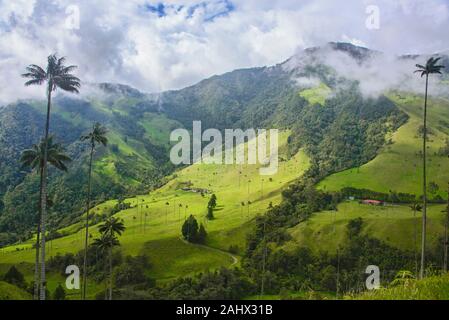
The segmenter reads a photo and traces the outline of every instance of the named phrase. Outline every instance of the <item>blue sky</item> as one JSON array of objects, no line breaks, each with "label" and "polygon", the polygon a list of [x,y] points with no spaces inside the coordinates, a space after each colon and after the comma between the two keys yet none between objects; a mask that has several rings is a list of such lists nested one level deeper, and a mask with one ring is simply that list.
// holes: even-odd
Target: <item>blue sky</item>
[{"label": "blue sky", "polygon": [[[44,64],[47,55],[53,52],[67,56],[70,62],[78,65],[80,75],[85,81],[94,82],[104,81],[125,83],[147,92],[181,88],[195,83],[207,77],[239,68],[277,64],[285,60],[304,48],[323,44],[329,41],[344,41],[391,53],[430,53],[449,49],[449,0],[349,0],[345,1],[323,0],[285,0],[281,1],[265,0],[172,0],[162,1],[130,0],[126,1],[116,0],[0,0],[0,98],[0,102],[11,101],[21,97],[43,94],[39,88],[23,90],[23,80],[18,75],[28,63]],[[371,4],[379,9],[379,28],[368,28],[366,24],[370,14],[366,11]],[[79,27],[73,28],[74,15],[79,12]]]},{"label": "blue sky", "polygon": [[225,0],[219,0],[217,1],[212,1],[212,3],[216,3],[218,6],[212,10],[208,10],[210,5],[211,1],[201,1],[196,3],[188,4],[156,2],[152,3],[150,2],[143,5],[142,10],[157,14],[158,18],[164,17],[168,15],[168,11],[174,10],[178,12],[187,7],[187,12],[186,19],[191,18],[197,10],[204,9],[208,12],[203,17],[203,22],[213,22],[214,19],[220,17],[227,16],[235,10],[235,6],[231,1]]}]

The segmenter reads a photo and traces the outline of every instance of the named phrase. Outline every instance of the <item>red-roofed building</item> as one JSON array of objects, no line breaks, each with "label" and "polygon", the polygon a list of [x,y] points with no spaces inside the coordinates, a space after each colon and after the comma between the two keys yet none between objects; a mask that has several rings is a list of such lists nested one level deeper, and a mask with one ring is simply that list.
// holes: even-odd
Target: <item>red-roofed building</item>
[{"label": "red-roofed building", "polygon": [[384,202],[377,200],[365,199],[367,200],[362,200],[361,203],[364,204],[379,206],[384,204],[382,203]]}]

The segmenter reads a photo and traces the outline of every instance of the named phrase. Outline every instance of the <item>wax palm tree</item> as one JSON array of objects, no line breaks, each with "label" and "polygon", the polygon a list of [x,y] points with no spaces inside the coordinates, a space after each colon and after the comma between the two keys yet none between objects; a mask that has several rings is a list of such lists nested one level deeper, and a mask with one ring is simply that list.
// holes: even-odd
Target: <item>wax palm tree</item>
[{"label": "wax palm tree", "polygon": [[40,201],[41,207],[41,223],[40,221],[42,235],[41,246],[41,260],[40,299],[45,300],[46,289],[45,266],[45,236],[47,208],[46,206],[47,190],[47,175],[48,143],[52,95],[58,88],[64,91],[75,93],[79,93],[80,84],[80,80],[70,73],[77,67],[72,65],[68,66],[64,65],[65,61],[64,57],[58,59],[54,53],[48,57],[46,70],[37,65],[32,64],[27,67],[25,72],[22,76],[29,79],[24,86],[39,85],[46,84],[47,104],[47,110],[44,137],[42,180],[42,192]]},{"label": "wax palm tree", "polygon": [[120,245],[119,241],[115,235],[112,236],[109,234],[102,233],[100,238],[95,239],[93,243],[93,245],[103,252],[108,252],[109,268],[109,300],[112,300],[112,251],[113,247],[118,246]]},{"label": "wax palm tree", "polygon": [[85,234],[85,248],[84,253],[83,276],[83,290],[82,297],[84,300],[86,296],[87,280],[87,257],[88,239],[89,219],[90,207],[91,187],[92,165],[93,154],[96,146],[96,144],[101,144],[106,147],[108,140],[106,136],[107,130],[98,122],[93,125],[92,131],[86,135],[81,137],[81,141],[88,141],[90,145],[90,150],[88,178],[87,203],[86,213]]},{"label": "wax palm tree", "polygon": [[428,85],[429,75],[434,74],[441,74],[441,69],[445,67],[437,64],[440,58],[431,57],[427,61],[425,66],[416,63],[417,70],[415,70],[415,73],[420,73],[421,77],[426,77],[425,88],[424,112],[423,119],[423,203],[422,226],[422,238],[421,255],[420,276],[421,280],[424,276],[425,260],[426,243],[427,213],[427,182],[426,165],[426,161],[427,145],[426,147],[427,139],[427,111],[428,89]]},{"label": "wax palm tree", "polygon": [[[27,149],[22,152],[20,162],[22,163],[22,167],[28,167],[39,172],[40,178],[40,195],[39,199],[41,199],[42,192],[42,188],[44,149],[45,143],[43,140],[38,144],[33,145],[31,149]],[[50,135],[47,141],[48,154],[47,152],[48,162],[56,168],[62,171],[68,171],[65,163],[71,161],[70,157],[65,154],[61,144],[53,142],[53,137]],[[39,204],[39,211],[37,224],[36,241],[35,271],[34,278],[34,299],[38,300],[39,292],[39,254],[40,236],[41,230],[40,226],[41,214],[41,207]]]},{"label": "wax palm tree", "polygon": [[117,240],[117,235],[122,235],[126,228],[124,224],[123,220],[115,217],[110,217],[101,225],[100,225],[98,229],[105,241],[108,240],[110,241],[109,248],[109,270],[110,274],[109,289],[109,300],[112,300],[112,251],[113,247],[119,245],[118,238]]}]

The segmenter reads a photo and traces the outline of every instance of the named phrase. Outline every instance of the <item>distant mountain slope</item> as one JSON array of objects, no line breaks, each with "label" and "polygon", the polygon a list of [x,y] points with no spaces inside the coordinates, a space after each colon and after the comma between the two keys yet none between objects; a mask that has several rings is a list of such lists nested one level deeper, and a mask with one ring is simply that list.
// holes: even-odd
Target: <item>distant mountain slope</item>
[{"label": "distant mountain slope", "polygon": [[[50,196],[55,200],[50,219],[53,227],[68,225],[78,220],[83,211],[86,180],[86,146],[78,142],[78,137],[89,129],[96,120],[109,127],[109,147],[97,150],[94,161],[94,199],[98,202],[123,196],[146,192],[164,183],[164,177],[175,170],[168,158],[170,132],[177,127],[191,128],[192,120],[202,120],[203,128],[271,128],[290,129],[291,135],[288,139],[289,156],[294,155],[302,147],[312,159],[311,173],[321,179],[332,173],[359,166],[375,158],[386,142],[385,138],[407,121],[407,113],[397,107],[396,102],[383,95],[385,90],[397,87],[414,90],[417,85],[422,89],[422,81],[413,78],[414,62],[423,62],[425,56],[406,56],[389,59],[379,52],[342,43],[331,43],[324,46],[303,50],[283,63],[270,67],[243,69],[212,77],[185,89],[154,94],[146,94],[124,85],[110,84],[84,85],[80,97],[57,96],[53,108],[51,132],[67,146],[67,151],[74,160],[67,175],[51,171]],[[18,162],[20,152],[38,141],[42,130],[45,101],[22,101],[0,108],[0,149],[7,151],[0,153],[0,245],[30,238],[37,211],[38,177],[21,169]],[[448,95],[447,90],[440,90],[439,94]],[[377,70],[381,70],[386,73],[380,76]],[[446,55],[442,63],[449,62]],[[448,80],[444,74],[443,83]]]},{"label": "distant mountain slope", "polygon": [[[419,133],[419,129],[422,125],[423,98],[401,92],[400,94],[391,94],[391,97],[404,112],[410,117],[407,123],[391,136],[391,143],[384,147],[376,158],[359,167],[350,169],[331,175],[320,182],[319,187],[326,190],[339,190],[345,187],[352,187],[362,189],[368,189],[384,193],[395,192],[410,193],[418,196],[422,195],[422,140]],[[446,198],[449,179],[449,128],[449,99],[430,99],[429,104],[429,121],[430,135],[428,145],[428,175],[429,183],[436,185],[431,189],[430,198],[440,195]]]},{"label": "distant mountain slope", "polygon": [[[97,120],[107,127],[109,144],[107,148],[99,147],[95,155],[94,185],[93,190],[95,199],[103,200],[161,185],[162,178],[173,170],[168,160],[168,138],[170,130],[181,126],[177,121],[171,120],[151,107],[148,97],[129,87],[102,84],[96,87],[94,92],[86,96],[76,97],[59,96],[54,100],[51,128],[56,140],[63,143],[67,152],[74,161],[70,164],[69,173],[66,175],[50,170],[50,197],[57,200],[51,212],[53,224],[68,223],[81,214],[85,198],[87,145],[80,142],[79,138],[89,130]],[[0,243],[5,240],[5,232],[11,232],[21,237],[28,237],[27,232],[32,225],[37,212],[38,178],[36,174],[28,174],[27,170],[20,167],[19,158],[22,151],[37,143],[42,133],[45,120],[45,103],[41,101],[24,101],[3,107],[0,112],[0,149],[5,152],[0,153],[0,200]]]}]

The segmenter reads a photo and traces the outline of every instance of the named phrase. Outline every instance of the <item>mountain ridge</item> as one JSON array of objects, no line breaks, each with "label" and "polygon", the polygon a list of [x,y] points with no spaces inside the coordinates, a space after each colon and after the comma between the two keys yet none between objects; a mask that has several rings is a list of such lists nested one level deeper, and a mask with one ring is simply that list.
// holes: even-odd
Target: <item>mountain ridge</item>
[{"label": "mountain ridge", "polygon": [[[276,128],[293,130],[289,142],[290,153],[294,154],[302,147],[320,163],[316,169],[320,176],[366,163],[373,158],[384,143],[384,132],[395,129],[406,121],[400,110],[384,96],[365,96],[357,79],[348,79],[325,64],[310,64],[303,70],[285,71],[284,62],[274,66],[240,69],[220,75],[216,75],[180,90],[172,90],[160,93],[144,93],[128,85],[107,83],[94,84],[80,96],[56,95],[51,129],[58,139],[66,143],[68,152],[75,160],[71,171],[67,177],[55,172],[56,182],[49,187],[54,197],[64,199],[54,214],[57,224],[74,222],[82,213],[83,192],[74,193],[66,191],[75,187],[84,191],[83,177],[74,186],[75,176],[84,177],[86,149],[78,140],[81,133],[89,129],[94,121],[103,122],[109,129],[110,146],[98,151],[95,157],[95,189],[94,200],[101,201],[121,195],[147,191],[164,183],[165,177],[176,169],[168,162],[169,134],[172,129],[183,127],[191,130],[192,121],[201,119],[204,128]],[[17,163],[19,151],[38,141],[43,122],[39,120],[45,112],[44,101],[24,100],[0,109],[0,134],[13,125],[17,128],[0,135],[0,146],[4,151],[15,145],[17,150],[10,154],[1,154],[4,158],[0,166],[3,181],[0,185],[0,233],[10,232],[12,225],[17,227],[17,232],[29,237],[28,231],[35,212],[32,205],[27,208],[22,204],[21,190],[29,189],[31,202],[36,204],[36,176],[21,172]],[[351,54],[358,59],[366,59],[375,51],[345,43],[332,43],[323,48]],[[329,88],[331,92],[320,100],[327,106],[318,106],[299,93],[305,89],[311,89],[312,95],[316,94],[312,89],[322,84]],[[337,133],[342,136],[341,147],[332,141]],[[8,110],[19,106],[20,110],[7,118]],[[384,126],[388,118],[394,123],[390,129]],[[317,47],[309,49],[309,54],[324,49]],[[342,148],[349,150],[347,154],[338,154]],[[304,78],[314,80],[305,83],[298,80]],[[332,159],[324,160],[328,153],[333,154]],[[365,133],[377,136],[374,140]],[[71,195],[62,195],[62,189]],[[351,131],[350,127],[356,127],[358,131]]]}]

